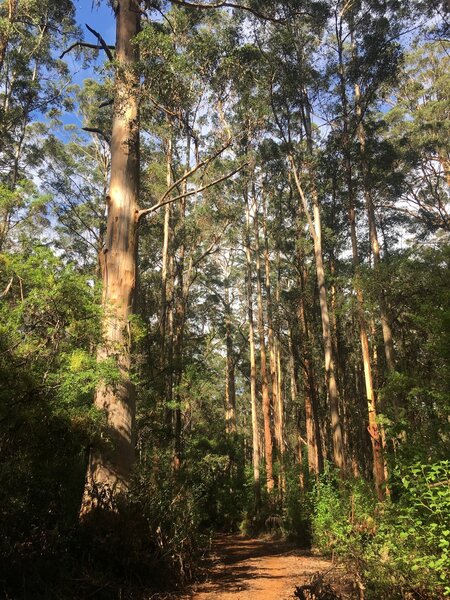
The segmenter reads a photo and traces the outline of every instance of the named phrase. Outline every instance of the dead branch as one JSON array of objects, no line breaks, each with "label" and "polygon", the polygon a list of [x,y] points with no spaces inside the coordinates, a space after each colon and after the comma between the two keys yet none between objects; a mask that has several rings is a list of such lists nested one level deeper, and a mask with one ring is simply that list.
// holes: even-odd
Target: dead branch
[{"label": "dead branch", "polygon": [[87,24],[85,24],[86,28],[97,38],[100,45],[107,55],[111,63],[114,59],[111,49],[115,49],[115,47],[112,47],[107,44],[106,43],[104,39],[99,32],[98,32],[92,28]]},{"label": "dead branch", "polygon": [[100,108],[101,108],[112,105],[114,102],[114,100],[113,99],[109,99],[104,101],[97,107]]},{"label": "dead branch", "polygon": [[101,48],[100,44],[95,44],[91,43],[78,41],[73,44],[62,52],[62,53],[59,57],[60,60],[67,54],[74,49],[78,47],[82,47],[91,49],[100,50]]},{"label": "dead branch", "polygon": [[98,128],[84,127],[83,126],[82,130],[91,133],[95,133],[103,137],[104,140],[109,143],[109,139],[106,135],[104,131]]}]

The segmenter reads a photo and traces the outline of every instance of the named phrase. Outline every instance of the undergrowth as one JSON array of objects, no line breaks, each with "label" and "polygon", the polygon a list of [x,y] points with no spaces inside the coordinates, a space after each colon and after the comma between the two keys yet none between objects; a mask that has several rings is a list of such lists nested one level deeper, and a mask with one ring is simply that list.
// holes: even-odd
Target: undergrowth
[{"label": "undergrowth", "polygon": [[390,482],[390,496],[382,503],[377,503],[370,486],[362,480],[341,482],[333,471],[329,471],[322,476],[318,485],[312,493],[315,499],[312,517],[313,541],[318,549],[345,562],[366,585],[366,598],[374,600],[390,600],[406,598],[436,599],[450,597],[450,486],[450,460],[428,464],[416,463],[411,466],[398,468],[392,474]]}]

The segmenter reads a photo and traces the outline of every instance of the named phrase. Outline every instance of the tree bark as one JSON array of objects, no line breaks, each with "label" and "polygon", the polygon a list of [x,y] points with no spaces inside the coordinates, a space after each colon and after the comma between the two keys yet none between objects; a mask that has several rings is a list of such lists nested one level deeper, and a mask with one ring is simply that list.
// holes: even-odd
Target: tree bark
[{"label": "tree bark", "polygon": [[377,495],[380,500],[384,499],[384,463],[382,451],[381,438],[377,422],[376,403],[372,375],[372,370],[366,322],[364,311],[364,297],[360,282],[360,265],[356,227],[355,191],[354,186],[351,153],[351,142],[349,132],[348,104],[345,80],[345,70],[343,60],[341,35],[338,40],[339,56],[339,69],[341,96],[343,115],[343,139],[344,165],[346,176],[348,199],[348,214],[352,251],[352,257],[354,276],[353,285],[356,295],[359,332],[362,356],[369,425],[368,429],[371,440],[375,486]]},{"label": "tree bark", "polygon": [[267,373],[267,363],[265,339],[263,303],[262,292],[262,277],[260,255],[258,207],[256,205],[256,197],[255,200],[254,229],[255,243],[256,265],[257,299],[258,313],[258,331],[260,346],[261,389],[262,391],[262,402],[264,426],[264,443],[267,491],[270,493],[274,490],[273,465],[273,455],[272,448],[273,444],[271,428],[270,401],[268,380]]},{"label": "tree bark", "polygon": [[226,342],[226,380],[225,409],[226,431],[229,435],[236,432],[236,402],[235,379],[235,361],[233,347],[231,308],[229,282],[229,269],[227,264],[227,271],[225,277],[225,320]]},{"label": "tree bark", "polygon": [[[181,465],[182,456],[182,417],[180,387],[182,381],[183,371],[184,332],[185,326],[187,304],[189,289],[189,277],[185,278],[185,256],[186,252],[185,235],[186,204],[187,186],[187,178],[185,178],[182,184],[182,193],[185,195],[180,199],[179,214],[179,218],[177,224],[177,234],[180,238],[175,269],[175,278],[176,286],[174,298],[176,303],[174,311],[174,362],[175,372],[174,383],[176,391],[176,407],[174,411],[174,448],[173,465],[175,470],[179,469]],[[185,177],[190,169],[191,140],[188,133],[186,141],[185,164]]]},{"label": "tree bark", "polygon": [[[161,350],[162,372],[165,368],[166,344],[167,310],[167,293],[168,277],[169,255],[171,213],[172,203],[165,204],[164,221],[163,243],[162,256],[161,279],[161,301],[160,324]],[[172,166],[172,140],[168,137],[166,152],[166,182],[168,190],[172,183],[172,178],[171,174]]]},{"label": "tree bark", "polygon": [[[300,330],[304,343],[304,369],[306,377],[305,386],[305,411],[306,429],[308,449],[308,462],[309,472],[315,475],[322,472],[324,467],[323,452],[321,438],[318,398],[317,395],[313,362],[311,354],[311,342],[304,301],[305,285],[306,273],[302,263],[300,269],[299,281],[300,287],[300,295],[298,311]],[[299,256],[301,264],[303,257]]]},{"label": "tree bark", "polygon": [[119,497],[127,493],[134,459],[133,435],[135,416],[135,404],[133,384],[130,379],[130,353],[131,339],[129,318],[133,310],[136,280],[137,226],[139,183],[139,117],[137,92],[138,80],[132,69],[137,60],[137,50],[132,41],[139,30],[139,13],[135,10],[132,0],[119,0],[116,11],[116,54],[118,63],[115,86],[115,97],[111,144],[111,172],[108,207],[105,255],[103,263],[103,341],[98,353],[99,361],[109,359],[115,361],[120,373],[119,382],[102,382],[95,392],[95,406],[106,412],[111,449],[93,448],[90,454],[84,493],[80,515],[84,516],[97,507],[115,510]]},{"label": "tree bark", "polygon": [[264,246],[265,282],[267,313],[268,343],[270,362],[270,373],[272,396],[272,401],[274,409],[275,423],[275,439],[279,454],[281,472],[283,472],[284,451],[283,430],[283,416],[280,412],[280,407],[278,389],[276,346],[273,323],[273,309],[271,285],[271,268],[270,261],[269,244],[267,228],[267,209],[265,196],[263,194],[263,224]]},{"label": "tree bark", "polygon": [[246,209],[246,225],[245,244],[247,275],[247,311],[249,326],[250,377],[251,410],[252,416],[252,455],[253,469],[254,491],[255,507],[258,512],[261,502],[260,475],[260,453],[256,390],[256,364],[254,334],[253,305],[252,266],[252,262],[250,240],[250,211],[248,199],[248,193],[246,189],[245,195]]},{"label": "tree bark", "polygon": [[361,160],[364,188],[364,196],[369,224],[369,231],[371,247],[374,265],[374,269],[379,291],[378,296],[385,355],[387,368],[389,372],[395,371],[395,357],[392,331],[388,314],[384,288],[381,284],[381,276],[380,272],[381,260],[380,248],[376,223],[375,209],[373,200],[369,185],[369,171],[366,156],[366,139],[362,115],[360,100],[360,89],[358,83],[355,86],[355,93],[356,111],[359,121],[357,130],[361,154]]},{"label": "tree bark", "polygon": [[308,205],[295,165],[294,158],[290,156],[290,161],[297,189],[301,199],[304,212],[308,222],[310,234],[313,240],[317,282],[319,291],[319,299],[321,315],[326,381],[328,391],[331,421],[333,445],[333,457],[334,463],[339,470],[345,471],[345,462],[342,430],[339,412],[339,403],[335,372],[335,368],[332,349],[331,331],[328,307],[324,265],[323,263],[320,210],[316,189],[312,189],[313,207],[313,217],[311,216]]},{"label": "tree bark", "polygon": [[[276,371],[275,369],[277,387],[276,396],[276,405],[274,400],[274,404],[275,408],[274,412],[276,416],[276,436],[278,439],[278,445],[280,453],[280,487],[284,492],[286,488],[286,478],[284,466],[285,443],[284,434],[284,398],[282,386],[282,379],[283,375],[281,359],[281,351],[280,332],[278,327],[274,334],[274,349],[276,361]],[[280,252],[278,248],[276,261],[277,273],[275,295],[276,306],[280,306],[281,300],[281,280],[280,257]]]}]

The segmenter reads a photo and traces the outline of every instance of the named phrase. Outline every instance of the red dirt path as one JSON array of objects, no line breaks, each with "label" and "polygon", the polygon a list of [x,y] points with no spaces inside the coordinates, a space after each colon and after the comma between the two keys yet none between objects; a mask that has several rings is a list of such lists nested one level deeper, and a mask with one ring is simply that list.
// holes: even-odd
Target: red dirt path
[{"label": "red dirt path", "polygon": [[183,600],[285,600],[294,598],[293,594],[296,586],[306,583],[315,572],[328,570],[331,566],[330,561],[312,555],[306,551],[300,550],[290,543],[278,541],[257,539],[247,539],[237,535],[223,535],[218,538],[213,546],[214,562],[206,582],[198,585],[187,594],[183,596]]}]

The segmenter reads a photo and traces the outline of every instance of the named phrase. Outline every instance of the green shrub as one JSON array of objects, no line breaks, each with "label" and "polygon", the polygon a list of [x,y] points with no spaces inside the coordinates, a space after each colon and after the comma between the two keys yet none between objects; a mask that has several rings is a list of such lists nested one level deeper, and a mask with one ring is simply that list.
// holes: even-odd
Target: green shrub
[{"label": "green shrub", "polygon": [[366,583],[368,597],[377,600],[403,598],[412,593],[424,598],[438,598],[450,595],[448,576],[450,572],[450,461],[441,461],[431,464],[417,464],[399,468],[394,472],[391,480],[392,498],[381,504],[377,503],[370,487],[360,480],[343,482],[331,471],[325,474],[314,492],[315,504],[312,527],[314,544],[323,552],[334,555],[348,563]]}]

